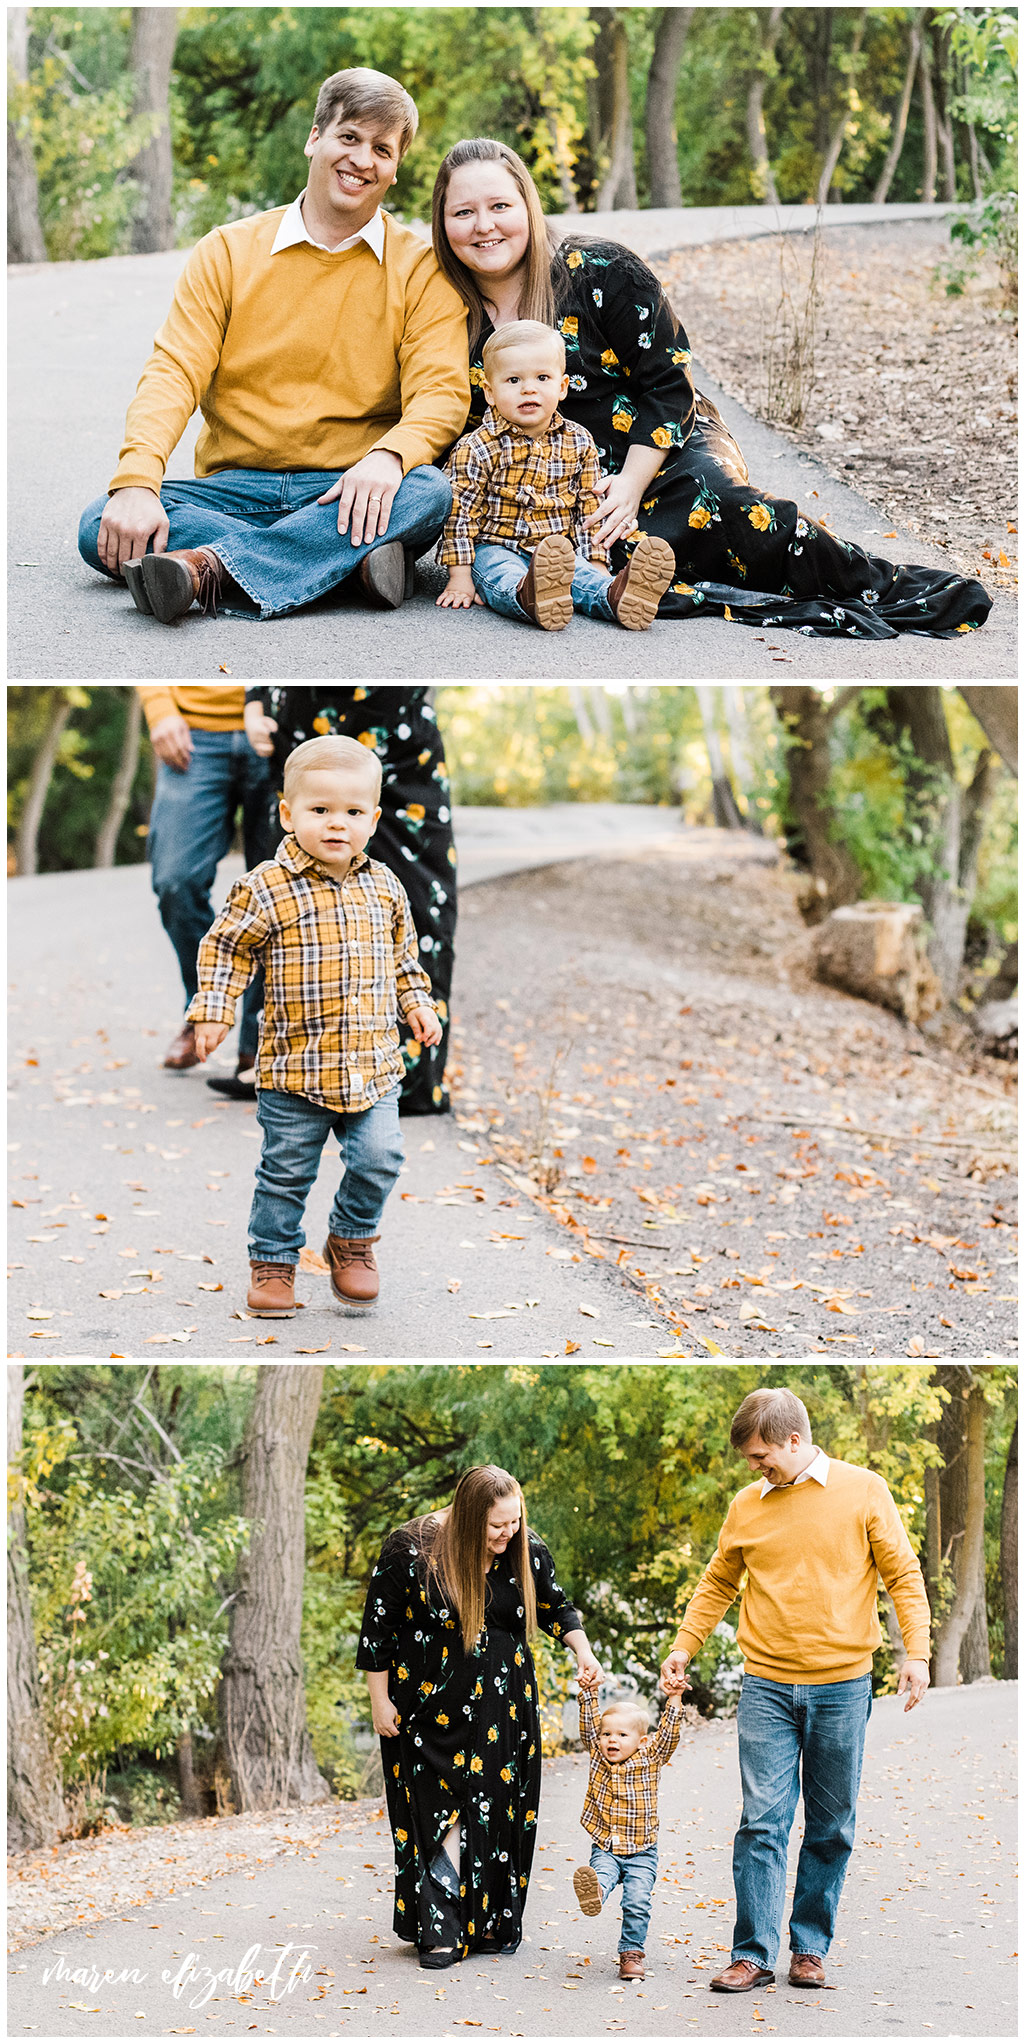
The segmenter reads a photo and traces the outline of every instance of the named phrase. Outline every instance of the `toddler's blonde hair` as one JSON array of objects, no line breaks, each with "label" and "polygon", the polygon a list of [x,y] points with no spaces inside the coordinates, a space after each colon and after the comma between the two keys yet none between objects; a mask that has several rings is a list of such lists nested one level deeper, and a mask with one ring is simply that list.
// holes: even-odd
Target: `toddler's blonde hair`
[{"label": "toddler's blonde hair", "polygon": [[565,372],[565,344],[562,336],[555,328],[537,320],[526,319],[502,323],[489,337],[482,350],[484,376],[490,381],[492,365],[498,357],[511,349],[532,343],[537,345],[542,341],[551,344],[560,364],[560,374]]},{"label": "toddler's blonde hair", "polygon": [[297,788],[306,774],[313,771],[338,769],[344,767],[364,769],[372,782],[374,807],[378,807],[382,780],[381,761],[374,750],[347,736],[337,735],[319,737],[305,741],[294,749],[285,763],[283,781],[283,797],[290,805]]},{"label": "toddler's blonde hair", "polygon": [[599,1729],[603,1731],[605,1726],[605,1720],[612,1715],[617,1715],[628,1721],[632,1729],[646,1735],[650,1730],[650,1719],[646,1709],[627,1700],[609,1703],[600,1714]]}]

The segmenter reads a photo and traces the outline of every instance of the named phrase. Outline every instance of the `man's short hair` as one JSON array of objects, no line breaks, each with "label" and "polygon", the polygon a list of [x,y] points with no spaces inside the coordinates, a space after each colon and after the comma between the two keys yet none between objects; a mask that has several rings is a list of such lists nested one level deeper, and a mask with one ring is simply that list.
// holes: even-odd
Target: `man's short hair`
[{"label": "man's short hair", "polygon": [[314,124],[322,136],[337,117],[373,123],[382,130],[399,133],[399,156],[403,157],[416,135],[418,124],[418,111],[410,95],[400,83],[388,75],[373,69],[358,67],[335,72],[319,88],[314,115]]},{"label": "man's short hair", "polygon": [[632,1729],[646,1735],[650,1730],[650,1719],[646,1708],[627,1699],[611,1702],[600,1712],[599,1729],[603,1730],[606,1720],[609,1716],[616,1715],[628,1721]]},{"label": "man's short hair", "polygon": [[805,1404],[794,1394],[782,1388],[754,1390],[743,1400],[733,1419],[730,1432],[730,1442],[733,1448],[740,1449],[756,1435],[767,1444],[778,1445],[795,1433],[809,1443],[813,1437]]},{"label": "man's short hair", "polygon": [[482,355],[484,376],[491,381],[491,363],[508,350],[528,344],[548,343],[561,362],[560,374],[565,372],[565,344],[562,336],[556,329],[536,320],[519,320],[500,324],[484,344]]},{"label": "man's short hair", "polygon": [[304,742],[294,749],[284,764],[283,797],[290,805],[302,780],[308,772],[351,768],[364,769],[373,792],[373,806],[378,807],[382,777],[381,761],[374,750],[347,736],[338,735],[318,737]]}]

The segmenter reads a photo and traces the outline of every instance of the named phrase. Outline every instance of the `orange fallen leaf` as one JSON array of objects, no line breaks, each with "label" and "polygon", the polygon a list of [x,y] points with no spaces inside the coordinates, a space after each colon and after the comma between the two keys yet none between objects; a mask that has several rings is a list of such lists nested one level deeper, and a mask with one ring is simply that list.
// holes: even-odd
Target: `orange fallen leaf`
[{"label": "orange fallen leaf", "polygon": [[565,1343],[564,1352],[566,1355],[578,1352],[580,1348],[580,1344],[567,1339]]}]

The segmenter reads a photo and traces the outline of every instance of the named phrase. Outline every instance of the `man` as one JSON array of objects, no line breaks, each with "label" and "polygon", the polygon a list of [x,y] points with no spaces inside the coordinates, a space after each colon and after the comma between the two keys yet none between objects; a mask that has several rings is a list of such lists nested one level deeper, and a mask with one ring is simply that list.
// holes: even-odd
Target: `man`
[{"label": "man", "polygon": [[662,1682],[682,1683],[689,1663],[737,1595],[746,1570],[738,1630],[745,1665],[737,1722],[744,1809],[732,1852],[737,1911],[730,1964],[710,1983],[719,1992],[744,1993],[773,1981],[784,1907],[788,1843],[802,1775],[804,1830],[790,1921],[790,1985],[820,1988],[854,1833],[866,1725],[871,1708],[871,1655],[882,1639],[877,1613],[878,1576],[892,1596],[907,1655],[897,1686],[912,1710],[928,1688],[929,1610],[922,1575],[894,1501],[879,1475],[828,1457],[813,1444],[807,1412],[799,1398],[784,1390],[757,1390],[744,1399],[732,1422],[730,1438],[757,1478],[733,1499],[714,1554],[688,1605],[673,1649],[662,1666]]},{"label": "man", "polygon": [[[270,763],[256,754],[243,729],[244,688],[215,683],[196,687],[140,686],[152,747],[159,761],[148,848],[161,919],[177,955],[187,1006],[197,991],[198,945],[214,920],[210,893],[219,859],[231,848],[237,812],[241,809],[245,860],[248,868],[273,855],[282,835],[272,800],[274,790]],[[230,1097],[254,1098],[254,1089],[239,1077],[254,1067],[263,990],[262,969],[248,986],[241,1005],[237,1076],[208,1079],[207,1084]],[[199,1063],[193,1026],[185,1021],[162,1060],[167,1070],[184,1071]]]},{"label": "man", "polygon": [[[305,153],[310,165],[305,190],[289,205],[230,223],[205,236],[191,254],[127,415],[126,437],[108,495],[89,506],[79,526],[79,552],[99,572],[126,580],[137,608],[168,624],[198,603],[205,612],[224,603],[267,619],[307,604],[357,571],[371,601],[395,609],[411,587],[412,564],[438,537],[451,502],[449,484],[432,464],[462,431],[469,403],[466,308],[439,268],[429,243],[380,210],[417,128],[416,106],[398,82],[374,70],[336,72],[321,88]],[[165,465],[197,405],[203,414],[192,482],[166,482]]]}]

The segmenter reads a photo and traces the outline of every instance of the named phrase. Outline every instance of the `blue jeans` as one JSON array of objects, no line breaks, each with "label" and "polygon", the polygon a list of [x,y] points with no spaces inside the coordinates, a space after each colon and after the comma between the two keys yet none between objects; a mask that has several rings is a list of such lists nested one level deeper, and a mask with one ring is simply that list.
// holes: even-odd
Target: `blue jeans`
[{"label": "blue jeans", "polygon": [[257,1090],[257,1118],[264,1132],[249,1225],[249,1260],[276,1263],[297,1263],[305,1238],[302,1222],[306,1201],[316,1178],[323,1146],[333,1129],[344,1158],[344,1174],[331,1206],[329,1232],[349,1240],[376,1235],[382,1211],[404,1161],[398,1114],[399,1091],[397,1087],[367,1109],[345,1113],[318,1106],[301,1095],[266,1089]]},{"label": "blue jeans", "polygon": [[[159,761],[148,843],[154,887],[163,923],[178,956],[187,1006],[197,990],[197,950],[214,917],[210,895],[218,861],[230,850],[238,807],[242,806],[244,853],[248,867],[272,856],[284,832],[271,817],[272,780],[269,762],[257,756],[243,731],[213,732],[192,730],[192,757],[184,773]],[[260,970],[245,992],[240,1015],[239,1052],[248,1056],[255,1054],[264,978]]]},{"label": "blue jeans", "polygon": [[[210,546],[256,607],[261,619],[286,614],[316,599],[348,577],[374,546],[398,540],[422,553],[435,544],[451,505],[451,488],[440,470],[426,464],[410,470],[397,490],[385,538],[356,548],[337,528],[338,501],[320,505],[315,500],[338,480],[339,470],[286,472],[231,468],[201,479],[163,482],[159,495],[169,519],[168,549]],[[79,523],[79,552],[90,567],[108,575],[97,553],[98,530],[108,499],[105,495],[88,506]]]},{"label": "blue jeans", "polygon": [[787,1874],[787,1847],[802,1779],[804,1830],[789,1928],[791,1950],[825,1957],[832,1941],[836,1914],[853,1843],[866,1728],[871,1708],[871,1674],[834,1684],[790,1685],[744,1674],[737,1717],[743,1798],[742,1820],[734,1841],[733,1868],[737,1910],[731,1959],[748,1959],[762,1968],[773,1968],[778,1954]]},{"label": "blue jeans", "polygon": [[658,1855],[656,1846],[650,1846],[636,1853],[617,1856],[595,1843],[591,1849],[589,1864],[597,1875],[603,1904],[622,1882],[622,1927],[618,1951],[644,1951],[649,1920],[652,1894],[657,1872]]},{"label": "blue jeans", "polygon": [[[528,571],[531,555],[503,545],[484,543],[476,547],[473,568],[474,585],[487,606],[500,613],[523,621],[528,617],[516,599],[516,591]],[[573,609],[586,615],[616,622],[607,594],[611,579],[609,572],[578,554],[572,587]]]}]

